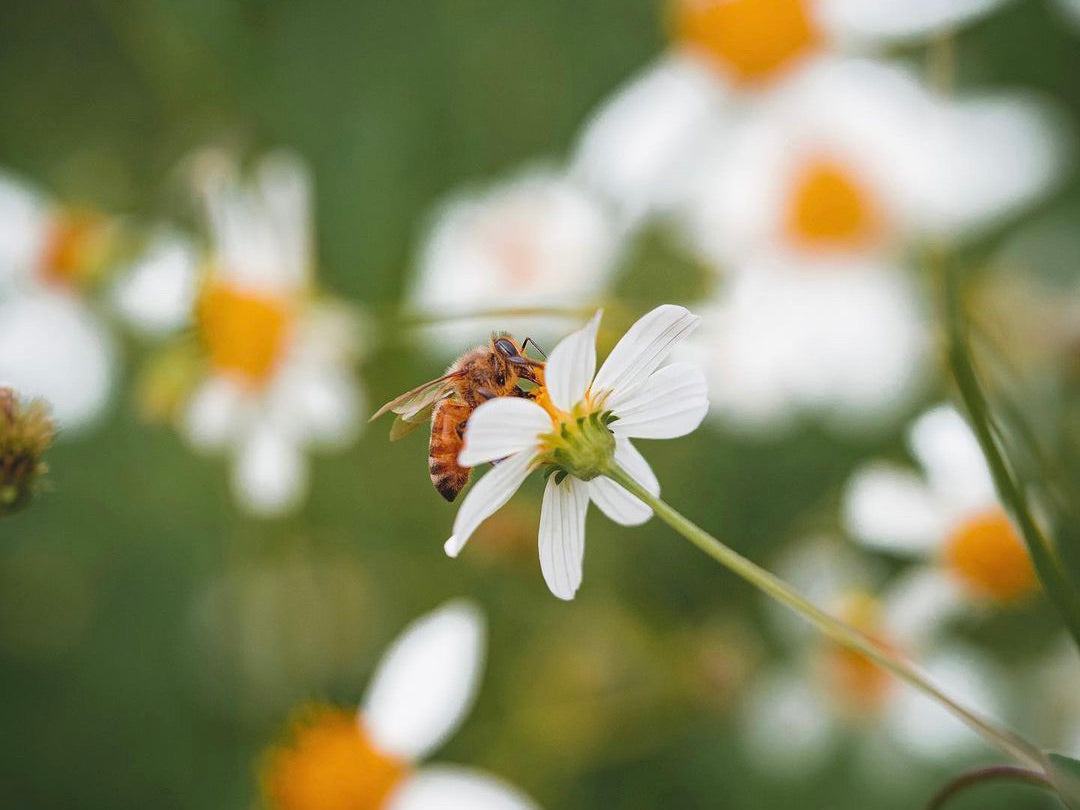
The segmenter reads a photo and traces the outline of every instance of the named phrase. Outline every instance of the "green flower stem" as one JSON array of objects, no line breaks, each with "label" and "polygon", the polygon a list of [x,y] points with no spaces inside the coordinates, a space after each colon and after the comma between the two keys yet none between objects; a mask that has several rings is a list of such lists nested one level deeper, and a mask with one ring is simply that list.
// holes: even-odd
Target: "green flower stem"
[{"label": "green flower stem", "polygon": [[1053,785],[1044,775],[1038,772],[1013,766],[1000,765],[980,768],[963,773],[951,780],[940,789],[925,806],[925,810],[939,810],[952,798],[970,787],[988,782],[1011,781],[1035,786],[1054,791]]},{"label": "green flower stem", "polygon": [[941,691],[911,664],[899,658],[863,632],[825,612],[797,593],[783,581],[719,541],[641,486],[613,462],[604,474],[651,507],[658,517],[712,558],[766,594],[800,615],[835,642],[871,660],[901,680],[915,688],[947,709],[991,744],[1026,767],[1045,773],[1050,765],[1039,748],[1018,735],[963,707]]},{"label": "green flower stem", "polygon": [[1056,553],[1034,519],[1026,493],[1015,477],[998,442],[989,406],[975,370],[967,338],[967,322],[960,301],[955,276],[942,256],[940,279],[942,316],[950,368],[979,444],[988,463],[999,496],[1016,521],[1040,580],[1049,598],[1061,616],[1075,643],[1080,647],[1080,593],[1065,571]]}]

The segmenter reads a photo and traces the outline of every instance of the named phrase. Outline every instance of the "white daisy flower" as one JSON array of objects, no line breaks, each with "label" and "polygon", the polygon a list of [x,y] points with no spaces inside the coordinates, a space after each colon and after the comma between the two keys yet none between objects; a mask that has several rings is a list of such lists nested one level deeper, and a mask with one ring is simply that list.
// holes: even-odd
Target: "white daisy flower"
[{"label": "white daisy flower", "polygon": [[182,416],[182,430],[197,449],[227,450],[233,458],[232,485],[241,504],[253,513],[266,516],[280,514],[298,505],[307,491],[307,466],[303,451],[311,446],[341,447],[359,434],[360,390],[350,367],[356,350],[356,315],[340,304],[313,298],[310,287],[312,270],[310,193],[307,171],[293,158],[277,153],[258,164],[252,184],[242,187],[228,166],[213,165],[204,190],[213,248],[197,303],[198,331],[206,355],[207,373],[191,397]]},{"label": "white daisy flower", "polygon": [[877,424],[902,411],[918,390],[926,368],[929,343],[920,292],[910,277],[910,251],[918,240],[932,234],[948,234],[953,240],[1014,210],[1048,188],[1060,166],[1058,145],[1039,108],[1017,99],[952,102],[932,96],[906,71],[863,60],[821,60],[777,87],[714,144],[686,198],[680,219],[694,248],[729,274],[705,348],[717,384],[711,388],[717,412],[744,424],[769,425],[806,408],[835,413],[837,424]]},{"label": "white daisy flower", "polygon": [[667,209],[681,180],[696,174],[696,147],[708,140],[703,134],[711,122],[736,119],[748,99],[826,54],[873,52],[898,41],[925,38],[943,30],[951,30],[1000,4],[1000,0],[696,0],[673,0],[672,50],[627,83],[599,108],[587,124],[574,159],[575,170],[608,199],[625,220],[635,221],[644,215]]},{"label": "white daisy flower", "polygon": [[195,247],[188,238],[171,228],[159,228],[151,236],[141,255],[129,266],[116,272],[117,278],[111,289],[112,305],[121,318],[140,334],[146,337],[160,337],[172,334],[190,325],[194,310],[198,279],[199,258]]},{"label": "white daisy flower", "polygon": [[957,608],[973,603],[1009,603],[1035,593],[1039,584],[1022,538],[997,498],[992,478],[976,438],[962,417],[950,406],[940,406],[919,417],[908,434],[909,448],[922,467],[922,475],[892,463],[874,461],[856,472],[847,485],[843,501],[843,517],[847,531],[869,548],[923,561],[918,574],[928,595]]},{"label": "white daisy flower", "polygon": [[639,525],[651,516],[650,508],[599,471],[612,460],[648,491],[659,494],[659,484],[651,468],[630,439],[674,438],[694,431],[707,411],[704,376],[690,363],[676,363],[659,368],[673,347],[696,327],[700,319],[678,305],[662,305],[641,318],[623,336],[597,372],[595,345],[601,314],[559,343],[550,353],[544,369],[545,385],[535,402],[524,398],[497,398],[478,407],[468,422],[459,461],[464,466],[500,462],[473,486],[462,503],[445,550],[456,557],[478,526],[508,501],[532,470],[549,463],[558,470],[548,476],[540,515],[539,546],[541,569],[549,588],[558,598],[572,599],[582,580],[585,514],[591,500],[610,518],[623,525]]},{"label": "white daisy flower", "polygon": [[[602,291],[611,270],[619,244],[613,225],[603,207],[580,185],[556,170],[536,167],[486,189],[467,191],[453,197],[436,213],[421,250],[418,275],[410,295],[410,303],[425,312],[440,313],[512,308],[580,307],[582,301],[595,300]],[[507,317],[467,318],[423,330],[430,343],[441,350],[459,341],[458,337],[485,329],[508,329]],[[513,326],[515,331],[542,337],[536,330],[552,329],[550,319],[527,318]]]},{"label": "white daisy flower", "polygon": [[116,366],[116,345],[106,325],[86,302],[83,287],[101,272],[114,226],[108,218],[92,211],[64,208],[16,177],[0,173],[0,377],[28,397],[42,397],[50,403],[61,437],[77,433],[97,421],[108,404]]},{"label": "white daisy flower", "polygon": [[[869,660],[814,633],[809,627],[785,614],[778,628],[792,646],[793,660],[765,676],[746,698],[741,717],[748,758],[765,772],[788,778],[804,778],[832,764],[844,739],[857,738],[857,765],[875,781],[889,779],[900,756],[907,762],[934,765],[945,759],[969,757],[987,750],[981,739],[940,705],[904,685]],[[818,540],[797,549],[780,567],[785,578],[804,591],[807,597],[899,654],[920,659],[931,679],[958,701],[999,715],[1004,703],[1000,678],[991,662],[978,651],[950,639],[944,631],[949,615],[905,578],[878,596],[866,586],[877,579],[846,555],[839,544]]]},{"label": "white daisy flower", "polygon": [[268,751],[263,774],[264,799],[272,810],[536,810],[536,806],[516,789],[482,772],[455,766],[420,766],[420,762],[452,734],[472,704],[483,667],[485,629],[481,612],[466,602],[451,602],[410,625],[381,659],[357,713],[313,706],[296,718],[288,741]]}]

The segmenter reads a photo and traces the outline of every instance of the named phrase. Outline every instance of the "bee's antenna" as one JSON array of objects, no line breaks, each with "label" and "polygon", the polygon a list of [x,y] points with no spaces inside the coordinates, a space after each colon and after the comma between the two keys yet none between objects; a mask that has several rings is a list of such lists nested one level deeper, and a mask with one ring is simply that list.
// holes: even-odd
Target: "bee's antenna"
[{"label": "bee's antenna", "polygon": [[526,337],[523,342],[522,347],[523,351],[531,342],[532,346],[543,356],[546,361],[546,355],[543,351],[538,345],[535,340],[530,337]]}]

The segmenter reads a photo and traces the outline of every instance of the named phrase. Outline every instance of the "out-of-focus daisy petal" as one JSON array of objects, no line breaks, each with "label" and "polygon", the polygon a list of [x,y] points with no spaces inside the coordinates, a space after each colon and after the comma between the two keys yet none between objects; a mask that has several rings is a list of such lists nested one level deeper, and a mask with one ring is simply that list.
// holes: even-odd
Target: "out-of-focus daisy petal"
[{"label": "out-of-focus daisy petal", "polygon": [[164,233],[154,239],[144,255],[135,262],[120,278],[113,290],[113,300],[121,316],[140,332],[149,336],[160,336],[176,330],[188,323],[192,315],[196,289],[197,259],[193,246],[186,240],[176,234]]},{"label": "out-of-focus daisy petal", "polygon": [[239,446],[232,473],[232,484],[238,501],[252,514],[262,517],[274,517],[284,514],[298,506],[306,494],[308,483],[308,471],[306,462],[300,449],[292,439],[269,426],[257,425]]},{"label": "out-of-focus daisy petal", "polygon": [[295,435],[324,448],[339,448],[347,445],[356,437],[362,426],[358,415],[363,409],[357,382],[346,370],[330,366],[306,366],[295,364],[280,371],[272,389],[267,394],[267,406],[272,409],[277,423]]},{"label": "out-of-focus daisy petal", "polygon": [[886,463],[873,463],[856,472],[848,482],[843,498],[843,510],[845,526],[860,542],[877,549],[908,554],[925,554],[935,547],[945,527],[942,511],[933,494],[918,476],[907,470]]},{"label": "out-of-focus daisy petal", "polygon": [[[913,689],[904,687],[890,703],[890,710],[886,722],[897,742],[908,752],[932,762],[940,762],[951,757],[959,757],[986,750],[986,743],[952,714],[936,702]],[[990,716],[1000,716],[1002,708],[1000,681],[991,664],[980,651],[969,647],[954,646],[936,651],[924,657],[923,664],[932,681],[963,706],[977,706],[981,712]]]},{"label": "out-of-focus daisy petal", "polygon": [[742,719],[747,753],[753,764],[763,772],[792,778],[809,773],[823,765],[834,753],[839,736],[835,717],[830,713],[828,704],[806,679],[786,671],[765,677],[748,697]]},{"label": "out-of-focus daisy petal", "polygon": [[312,247],[310,241],[314,230],[311,211],[311,180],[307,167],[297,155],[280,150],[264,157],[257,168],[257,180],[266,215],[278,239],[278,254],[288,280],[297,285],[303,284],[311,270]]},{"label": "out-of-focus daisy petal", "polygon": [[536,454],[527,450],[518,453],[499,463],[479,480],[468,492],[455,517],[452,536],[443,545],[448,556],[456,557],[479,525],[505,504],[521,485],[536,463]]},{"label": "out-of-focus daisy petal", "polygon": [[389,798],[386,810],[539,810],[533,802],[511,786],[489,775],[466,768],[444,766],[424,767],[411,775]]},{"label": "out-of-focus daisy petal", "polygon": [[893,637],[907,649],[922,649],[929,642],[935,639],[943,628],[957,615],[959,609],[966,608],[971,601],[953,578],[937,567],[924,566],[913,570],[891,585],[882,606],[884,614],[882,625],[889,628]]},{"label": "out-of-focus daisy petal", "polygon": [[551,352],[545,365],[544,374],[545,386],[554,405],[561,410],[570,412],[575,404],[582,400],[596,369],[596,338],[602,314],[600,309],[587,325],[563,339]]},{"label": "out-of-focus daisy petal", "polygon": [[929,179],[923,215],[930,229],[955,232],[994,224],[1050,189],[1062,175],[1065,164],[1065,149],[1058,123],[1046,105],[1024,96],[942,101],[937,119],[937,131],[929,134],[936,139],[934,176]]},{"label": "out-of-focus daisy petal", "polygon": [[62,435],[86,427],[99,417],[108,403],[115,365],[115,349],[107,330],[78,299],[63,293],[34,292],[15,296],[0,304],[0,378],[25,397],[42,397],[49,402]]},{"label": "out-of-focus daisy petal", "polygon": [[619,417],[611,426],[615,434],[632,438],[662,439],[679,437],[696,430],[708,411],[707,387],[703,372],[692,362],[678,362],[656,371],[644,384],[626,392],[615,392],[605,404]]},{"label": "out-of-focus daisy petal", "polygon": [[[638,525],[647,521],[652,514],[651,508],[615,482],[605,477],[599,477],[588,482],[590,498],[610,519],[622,525]],[[660,494],[660,485],[649,463],[627,438],[616,438],[615,462],[644,488],[655,496]]]},{"label": "out-of-focus daisy petal", "polygon": [[234,437],[246,406],[244,392],[228,378],[214,376],[208,379],[194,392],[183,415],[183,429],[187,438],[196,448],[206,450],[220,449]]},{"label": "out-of-focus daisy petal", "polygon": [[482,613],[471,603],[459,600],[448,603],[407,627],[380,661],[360,708],[360,720],[381,752],[408,762],[418,760],[437,747],[455,730],[472,704],[482,669],[485,652],[485,623]]},{"label": "out-of-focus daisy petal", "polygon": [[38,193],[12,175],[0,171],[0,287],[14,282],[17,277],[35,269],[47,235],[49,206],[45,199]]},{"label": "out-of-focus daisy petal", "polygon": [[542,573],[551,592],[560,599],[568,600],[573,598],[582,580],[585,531],[585,519],[589,498],[588,484],[570,476],[566,476],[561,483],[556,483],[554,474],[548,478],[543,498],[539,528],[539,554]]},{"label": "out-of-focus daisy petal", "polygon": [[471,467],[486,462],[495,461],[525,451],[538,445],[538,436],[553,430],[551,417],[542,407],[526,399],[510,397],[498,397],[482,404],[474,411],[467,423],[463,446],[457,459],[461,465]]},{"label": "out-of-focus daisy petal", "polygon": [[889,40],[913,38],[956,27],[987,12],[1001,4],[1005,0],[877,0],[870,2],[863,0],[820,0],[817,6],[817,13],[824,26],[835,36],[859,42],[870,40]]},{"label": "out-of-focus daisy petal", "polygon": [[612,98],[603,104],[588,123],[574,155],[572,171],[607,198],[619,211],[621,219],[629,225],[654,210],[666,207],[678,197],[693,165],[689,157],[696,152],[696,146],[710,133],[710,126],[723,109],[724,87],[711,70],[699,60],[683,53],[666,57],[618,90]]},{"label": "out-of-focus daisy petal", "polygon": [[992,477],[975,435],[962,416],[951,406],[943,405],[927,411],[911,427],[908,437],[910,448],[923,467],[932,490],[955,511],[984,506],[995,501],[996,497]]},{"label": "out-of-focus daisy petal", "polygon": [[680,305],[665,304],[654,309],[635,322],[619,341],[604,362],[590,387],[594,395],[609,391],[627,391],[645,382],[666,358],[676,343],[684,338],[696,328],[701,319]]}]

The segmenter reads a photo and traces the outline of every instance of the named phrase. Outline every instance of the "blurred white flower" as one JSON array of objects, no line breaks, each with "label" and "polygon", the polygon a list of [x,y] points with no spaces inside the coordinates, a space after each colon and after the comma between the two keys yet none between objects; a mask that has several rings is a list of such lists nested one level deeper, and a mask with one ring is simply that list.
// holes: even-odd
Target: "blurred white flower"
[{"label": "blurred white flower", "polygon": [[929,235],[944,235],[953,241],[1000,218],[1047,189],[1061,165],[1059,144],[1040,107],[1019,99],[949,101],[932,95],[904,70],[867,61],[822,59],[773,88],[746,116],[714,138],[679,212],[691,245],[728,276],[727,288],[721,291],[706,352],[713,361],[715,414],[765,426],[805,408],[835,412],[837,425],[874,424],[902,412],[917,391],[925,369],[928,341],[920,293],[910,275],[910,253]]},{"label": "blurred white flower", "polygon": [[19,179],[0,172],[0,377],[27,396],[47,399],[63,436],[74,434],[98,420],[108,403],[116,365],[116,346],[103,320],[92,310],[85,298],[85,287],[100,272],[114,223],[96,212],[62,207]]},{"label": "blurred white flower", "polygon": [[533,470],[547,462],[560,469],[548,475],[540,516],[539,550],[542,573],[554,596],[571,600],[582,581],[585,517],[590,500],[617,524],[638,525],[651,517],[651,509],[611,480],[599,474],[599,467],[612,459],[645,489],[658,495],[660,486],[649,464],[629,440],[633,438],[674,438],[692,432],[703,420],[707,407],[704,377],[691,363],[676,363],[660,368],[673,347],[697,326],[699,319],[681,306],[662,305],[641,318],[623,336],[596,372],[596,340],[601,316],[599,312],[586,326],[562,340],[551,352],[544,368],[544,388],[536,400],[501,397],[480,405],[468,421],[459,462],[466,467],[492,461],[499,463],[473,486],[462,503],[445,550],[456,557],[478,526],[506,503]]},{"label": "blurred white flower", "polygon": [[847,531],[869,548],[923,561],[915,573],[927,595],[958,608],[975,603],[1007,604],[1035,593],[1039,584],[1022,538],[998,500],[991,475],[974,435],[959,413],[949,406],[939,406],[919,417],[908,434],[909,449],[922,467],[922,475],[892,463],[874,461],[856,472],[847,484],[843,500],[843,517]]},{"label": "blurred white flower", "polygon": [[342,447],[358,435],[361,391],[350,367],[357,349],[357,316],[343,305],[312,297],[311,217],[308,174],[297,160],[280,153],[261,160],[250,185],[240,185],[231,165],[208,159],[202,179],[213,250],[197,303],[198,332],[206,355],[208,371],[184,409],[181,427],[192,444],[201,449],[229,451],[233,459],[232,484],[240,503],[254,514],[269,516],[285,512],[301,503],[307,488],[306,448],[313,446]]},{"label": "blurred white flower", "polygon": [[696,174],[697,147],[708,141],[709,123],[737,120],[750,98],[827,54],[873,52],[898,41],[924,38],[942,30],[951,30],[1000,4],[1000,0],[723,0],[673,0],[672,49],[604,102],[587,124],[574,159],[574,170],[613,205],[622,220],[632,222],[645,215],[667,208],[683,180]]},{"label": "blurred white flower", "polygon": [[[786,613],[776,627],[789,644],[791,660],[764,676],[743,705],[741,720],[749,759],[764,772],[788,778],[807,778],[833,763],[844,739],[856,739],[856,765],[876,781],[886,781],[896,772],[898,761],[936,765],[946,759],[962,758],[985,752],[985,744],[947,710],[897,680],[869,660],[818,635],[803,622],[793,622]],[[937,685],[962,704],[999,716],[1006,707],[1003,683],[991,662],[979,652],[949,638],[945,631],[949,615],[904,578],[880,594],[875,591],[876,578],[838,544],[817,538],[795,549],[777,568],[781,576],[796,585],[812,601],[871,636],[893,652],[917,659]]]},{"label": "blurred white flower", "polygon": [[127,267],[119,270],[111,291],[113,305],[118,314],[139,333],[148,337],[160,337],[171,334],[190,324],[193,315],[198,277],[198,257],[196,248],[186,237],[171,229],[161,228],[151,236],[141,255]]},{"label": "blurred white flower", "polygon": [[[410,295],[410,303],[422,311],[439,315],[512,308],[578,307],[602,294],[620,243],[604,208],[580,185],[557,171],[535,167],[490,188],[458,194],[443,205],[433,219],[420,254],[418,275]],[[468,318],[423,330],[437,349],[459,342],[458,338],[485,329],[508,329],[507,317]],[[541,337],[535,330],[552,330],[552,319],[531,317],[514,324],[514,331]]]},{"label": "blurred white flower", "polygon": [[392,645],[378,665],[357,713],[316,706],[296,718],[288,740],[268,751],[263,777],[264,796],[271,810],[535,810],[535,805],[514,788],[481,772],[454,766],[419,766],[420,761],[440,745],[455,731],[473,702],[483,667],[485,636],[483,615],[471,604],[453,601],[411,624]]}]

